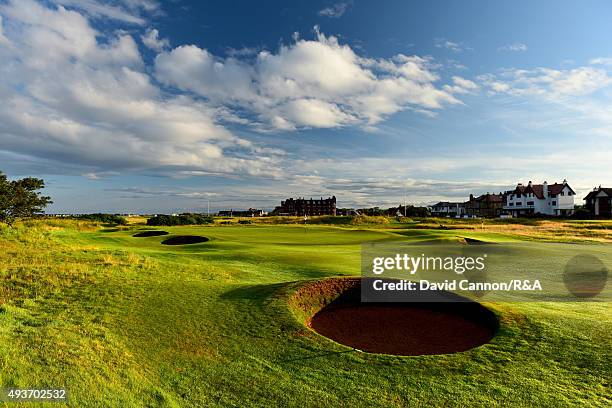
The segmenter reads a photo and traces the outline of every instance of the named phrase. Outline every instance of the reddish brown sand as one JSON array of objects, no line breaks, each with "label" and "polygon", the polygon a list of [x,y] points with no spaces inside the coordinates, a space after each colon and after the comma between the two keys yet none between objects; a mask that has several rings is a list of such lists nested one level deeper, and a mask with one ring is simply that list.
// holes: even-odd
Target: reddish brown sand
[{"label": "reddish brown sand", "polygon": [[[463,306],[455,304],[440,307],[440,303],[430,308],[427,304],[373,305],[356,303],[325,308],[311,319],[310,325],[316,332],[337,342],[367,352],[400,355],[420,355],[445,354],[464,351],[489,342],[494,335],[495,330],[488,321],[477,322],[473,317],[462,315]],[[474,311],[473,306],[465,310]]]}]

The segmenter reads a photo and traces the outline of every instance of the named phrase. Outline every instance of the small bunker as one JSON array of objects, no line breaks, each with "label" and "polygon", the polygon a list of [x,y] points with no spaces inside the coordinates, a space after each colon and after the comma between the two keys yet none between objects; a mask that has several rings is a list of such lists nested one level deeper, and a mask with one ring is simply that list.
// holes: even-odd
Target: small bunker
[{"label": "small bunker", "polygon": [[209,241],[209,238],[203,236],[189,235],[180,235],[178,236],[174,236],[163,241],[162,240],[162,244],[167,245],[184,245],[201,243]]},{"label": "small bunker", "polygon": [[[493,312],[476,302],[463,298],[456,302],[443,302],[361,303],[361,280],[357,278],[332,278],[308,283],[299,289],[293,296],[290,302],[296,315],[304,318],[304,323],[317,333],[339,343],[365,352],[407,356],[445,354],[465,351],[487,343],[493,338],[499,327],[498,319]],[[445,291],[445,297],[456,296]]]},{"label": "small bunker", "polygon": [[148,237],[161,236],[168,235],[169,233],[165,231],[157,230],[147,230],[131,235],[134,237]]},{"label": "small bunker", "polygon": [[463,237],[463,239],[467,245],[480,245],[491,244],[491,243],[477,239],[473,238],[465,237]]}]

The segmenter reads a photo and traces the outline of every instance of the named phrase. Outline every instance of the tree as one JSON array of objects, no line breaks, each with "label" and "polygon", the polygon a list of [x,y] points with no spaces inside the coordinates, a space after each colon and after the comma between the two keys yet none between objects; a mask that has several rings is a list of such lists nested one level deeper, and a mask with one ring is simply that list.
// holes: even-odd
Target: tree
[{"label": "tree", "polygon": [[37,191],[44,188],[44,180],[30,177],[12,181],[0,171],[0,221],[11,225],[15,220],[32,216],[43,211],[46,206],[52,203],[50,197],[40,195],[41,193]]}]

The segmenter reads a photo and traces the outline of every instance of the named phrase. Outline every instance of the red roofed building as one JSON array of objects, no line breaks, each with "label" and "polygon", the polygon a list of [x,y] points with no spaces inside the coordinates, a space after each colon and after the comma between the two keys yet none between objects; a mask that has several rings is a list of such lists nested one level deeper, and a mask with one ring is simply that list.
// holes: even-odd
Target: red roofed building
[{"label": "red roofed building", "polygon": [[587,195],[584,199],[586,202],[586,207],[590,212],[593,215],[597,217],[603,217],[612,218],[612,188],[602,188],[600,185],[599,188],[596,188]]},{"label": "red roofed building", "polygon": [[275,208],[273,215],[307,216],[328,215],[336,215],[336,196],[331,196],[333,197],[325,199],[321,197],[320,199],[290,198],[281,202],[281,205]]},{"label": "red roofed building", "polygon": [[477,197],[475,197],[470,193],[470,199],[465,204],[465,214],[469,217],[480,217],[495,218],[500,216],[503,208],[503,194],[490,194],[488,193]]},{"label": "red roofed building", "polygon": [[549,184],[545,182],[542,184],[534,184],[530,181],[527,186],[519,183],[515,189],[506,193],[505,197],[504,210],[516,217],[535,214],[550,215],[554,216],[571,215],[574,211],[574,200],[575,192],[569,185],[565,179],[562,183]]}]

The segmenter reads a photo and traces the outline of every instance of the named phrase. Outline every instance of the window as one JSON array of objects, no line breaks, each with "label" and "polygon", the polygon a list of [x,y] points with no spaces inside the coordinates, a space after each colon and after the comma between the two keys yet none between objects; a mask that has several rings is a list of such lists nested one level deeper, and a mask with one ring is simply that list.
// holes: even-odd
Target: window
[{"label": "window", "polygon": [[511,203],[509,203],[509,206],[513,206],[514,205],[511,201]]},{"label": "window", "polygon": [[527,205],[533,206],[534,205],[534,201],[529,201],[528,200]]},{"label": "window", "polygon": [[556,205],[556,201],[552,201],[552,205],[555,206]]}]

